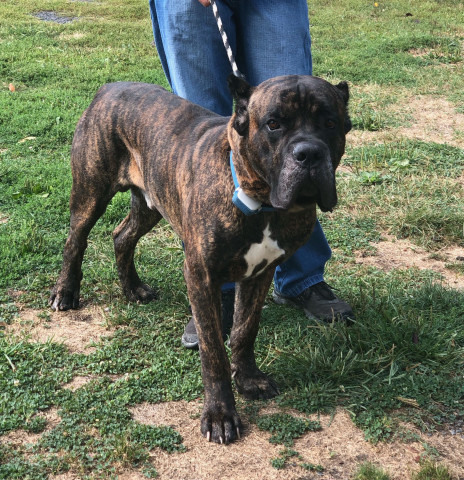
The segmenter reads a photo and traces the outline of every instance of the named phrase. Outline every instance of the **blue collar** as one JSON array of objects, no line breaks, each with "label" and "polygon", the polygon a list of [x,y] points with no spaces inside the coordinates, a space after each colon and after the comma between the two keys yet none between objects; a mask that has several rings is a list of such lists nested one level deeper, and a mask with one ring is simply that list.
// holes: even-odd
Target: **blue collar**
[{"label": "blue collar", "polygon": [[234,194],[232,200],[233,204],[242,211],[245,215],[249,216],[263,212],[272,212],[277,211],[274,207],[270,206],[264,205],[259,201],[249,196],[243,191],[238,182],[233,162],[233,153],[231,150],[230,155],[230,166],[235,188]]}]

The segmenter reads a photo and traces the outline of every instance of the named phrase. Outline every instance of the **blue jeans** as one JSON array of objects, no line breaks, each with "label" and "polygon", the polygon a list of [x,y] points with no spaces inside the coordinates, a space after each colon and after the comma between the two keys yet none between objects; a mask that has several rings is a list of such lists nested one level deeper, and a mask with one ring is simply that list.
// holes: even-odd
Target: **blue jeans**
[{"label": "blue jeans", "polygon": [[[211,8],[205,8],[196,0],[149,0],[153,31],[156,45],[165,74],[173,92],[180,96],[222,115],[231,115],[233,102],[227,87],[227,77],[232,71]],[[311,43],[306,0],[217,0],[218,9],[239,69],[253,86],[271,77],[289,74],[312,74]],[[297,296],[305,289],[323,280],[324,268],[332,253],[321,226],[317,222],[309,241],[285,262],[276,268],[274,280],[276,289],[285,296]],[[226,284],[223,289],[231,288],[234,284]]]}]

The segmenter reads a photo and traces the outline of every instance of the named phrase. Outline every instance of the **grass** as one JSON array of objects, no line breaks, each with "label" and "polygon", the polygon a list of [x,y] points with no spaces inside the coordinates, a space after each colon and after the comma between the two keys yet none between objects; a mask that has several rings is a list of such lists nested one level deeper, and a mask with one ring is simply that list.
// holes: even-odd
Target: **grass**
[{"label": "grass", "polygon": [[452,480],[452,478],[448,471],[445,467],[436,464],[430,461],[423,462],[423,464],[419,472],[413,475],[412,480]]},{"label": "grass", "polygon": [[356,473],[352,478],[355,480],[390,480],[389,475],[384,472],[384,471],[373,464],[369,463],[366,463],[361,465]]},{"label": "grass", "polygon": [[[181,454],[184,448],[179,434],[169,427],[140,425],[131,418],[129,407],[139,403],[197,399],[202,393],[198,355],[181,349],[179,338],[188,317],[188,302],[181,272],[183,257],[181,245],[166,223],[142,240],[135,258],[142,278],[158,288],[159,302],[146,306],[128,304],[118,285],[110,234],[128,211],[128,194],[117,195],[91,234],[85,258],[82,295],[87,305],[105,305],[111,333],[88,354],[71,353],[61,344],[51,341],[41,344],[2,331],[20,318],[22,308],[34,308],[48,321],[47,295],[57,276],[69,221],[68,204],[70,188],[69,151],[75,124],[98,88],[107,81],[131,80],[167,85],[153,44],[148,9],[145,1],[67,2],[63,0],[0,2],[0,435],[22,428],[41,437],[32,447],[0,443],[0,478],[40,479],[71,470],[83,478],[108,478],[129,465],[151,479],[157,471],[147,454],[156,447]],[[339,175],[339,205],[333,213],[320,215],[334,254],[326,277],[354,307],[357,321],[351,325],[318,326],[291,308],[267,304],[257,344],[258,363],[277,380],[283,393],[276,399],[283,412],[272,417],[260,413],[261,405],[245,406],[243,412],[287,447],[272,463],[278,469],[297,464],[311,472],[324,468],[300,458],[289,446],[314,425],[285,413],[288,406],[307,414],[345,408],[371,443],[411,437],[401,424],[405,420],[432,432],[464,416],[464,294],[436,284],[437,274],[416,270],[386,272],[357,265],[354,253],[372,253],[384,232],[426,248],[434,256],[443,245],[464,247],[463,148],[431,142],[393,138],[383,143],[348,147],[344,163],[353,173]],[[401,107],[413,95],[443,96],[460,112],[464,111],[463,33],[464,11],[459,3],[446,1],[380,2],[378,6],[359,1],[328,2],[317,0],[310,3],[315,74],[333,81],[348,80],[352,91],[351,112],[355,131],[378,132],[410,125],[413,120]],[[65,24],[41,21],[33,15],[41,11],[53,11],[76,20]],[[448,478],[438,463],[424,463],[419,478]],[[90,375],[95,379],[73,392],[62,387],[78,375]],[[56,408],[62,421],[56,427],[48,424],[44,413]],[[354,479],[387,478],[365,467]],[[448,267],[463,274],[459,260]]]},{"label": "grass", "polygon": [[316,431],[321,429],[320,423],[316,421],[312,421],[308,419],[303,419],[297,418],[289,414],[281,413],[266,415],[262,415],[257,418],[256,422],[259,429],[271,432],[273,434],[270,438],[270,443],[282,444],[288,447],[293,446],[294,442],[294,439],[301,437],[306,431]]}]

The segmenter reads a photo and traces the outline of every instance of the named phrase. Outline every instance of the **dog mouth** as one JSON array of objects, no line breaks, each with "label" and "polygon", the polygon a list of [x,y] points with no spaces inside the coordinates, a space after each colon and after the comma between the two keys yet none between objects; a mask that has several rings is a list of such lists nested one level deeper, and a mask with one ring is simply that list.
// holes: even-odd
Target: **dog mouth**
[{"label": "dog mouth", "polygon": [[317,203],[317,198],[316,196],[312,196],[300,195],[296,198],[295,204],[302,206],[307,206],[312,204]]},{"label": "dog mouth", "polygon": [[295,202],[296,206],[305,208],[315,204],[317,204],[322,212],[331,212],[336,205],[337,202],[336,199],[329,198],[325,198],[321,193],[322,192],[318,192],[314,194],[301,193],[297,196]]},{"label": "dog mouth", "polygon": [[299,192],[295,196],[294,203],[299,206],[308,206],[317,203],[319,195],[318,189],[314,185],[310,185],[305,188],[301,188]]},{"label": "dog mouth", "polygon": [[285,194],[278,197],[274,197],[274,201],[271,201],[272,205],[280,210],[293,210],[296,206],[297,210],[309,208],[317,204],[322,212],[328,212],[333,210],[337,203],[337,194],[335,186],[335,181],[328,176],[324,175],[326,182],[319,181],[317,184],[309,179],[306,180],[300,188],[291,192],[286,189]]}]

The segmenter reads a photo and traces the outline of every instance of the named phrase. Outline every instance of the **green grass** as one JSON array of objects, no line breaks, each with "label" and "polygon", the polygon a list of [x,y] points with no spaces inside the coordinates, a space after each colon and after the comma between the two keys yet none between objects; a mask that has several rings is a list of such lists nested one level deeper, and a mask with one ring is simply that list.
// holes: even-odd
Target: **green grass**
[{"label": "green grass", "polygon": [[412,480],[452,480],[452,477],[449,472],[447,468],[441,465],[438,465],[430,461],[426,461],[421,465],[421,469],[417,473],[412,476]]},{"label": "green grass", "polygon": [[[141,241],[136,260],[141,278],[157,288],[159,300],[147,306],[128,304],[117,281],[111,233],[129,209],[129,194],[118,194],[92,232],[83,265],[82,295],[87,305],[104,305],[111,330],[89,354],[78,354],[53,341],[42,344],[4,333],[3,328],[19,319],[22,308],[36,308],[46,322],[48,291],[58,276],[69,220],[68,204],[71,185],[69,152],[76,121],[104,82],[128,80],[167,84],[153,45],[147,1],[68,2],[63,0],[0,2],[0,435],[22,428],[41,437],[33,446],[11,446],[0,442],[0,479],[42,479],[70,470],[83,478],[112,478],[121,466],[137,469],[148,478],[156,476],[156,463],[148,460],[148,452],[157,447],[181,454],[184,448],[179,434],[169,427],[143,425],[132,420],[129,408],[137,403],[195,399],[203,395],[198,354],[181,348],[179,339],[190,312],[182,274],[183,252],[179,241],[165,223]],[[260,413],[262,404],[241,404],[242,415],[272,434],[272,440],[287,446],[272,463],[279,469],[295,463],[309,472],[322,470],[288,447],[314,425],[286,413],[289,406],[307,414],[345,408],[370,442],[413,438],[401,423],[406,419],[426,431],[436,431],[464,415],[464,293],[437,285],[438,274],[417,269],[384,271],[355,264],[356,252],[371,254],[384,233],[407,239],[437,256],[442,246],[464,247],[463,148],[430,142],[395,138],[384,142],[348,146],[344,163],[352,172],[338,174],[339,205],[333,213],[320,215],[334,253],[326,278],[356,310],[354,325],[319,326],[292,309],[267,303],[256,347],[258,363],[278,381],[282,394],[276,399],[282,413],[269,416]],[[459,2],[444,1],[374,3],[315,0],[310,6],[315,73],[331,81],[348,80],[352,90],[351,113],[355,131],[380,132],[410,125],[413,120],[402,108],[413,95],[443,95],[461,114],[464,110],[463,32],[464,12]],[[77,19],[67,24],[39,21],[33,14],[46,9]],[[419,478],[448,478],[439,465],[424,462]],[[91,375],[95,379],[73,392],[62,387],[78,375]],[[385,478],[383,472],[362,467],[355,478]],[[51,428],[43,414],[56,407],[62,422]],[[450,262],[449,269],[462,274],[462,261]]]},{"label": "green grass", "polygon": [[358,470],[352,478],[354,480],[389,480],[390,478],[388,474],[387,474],[381,469],[374,465],[370,463],[365,463],[360,466]]},{"label": "green grass", "polygon": [[270,438],[269,443],[282,444],[288,447],[293,446],[294,442],[294,439],[301,437],[305,432],[312,431],[316,431],[321,429],[320,423],[316,421],[312,421],[308,419],[302,419],[291,416],[293,415],[282,413],[276,413],[278,414],[262,415],[257,418],[256,423],[259,429],[271,432],[273,434]]}]

